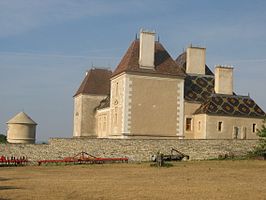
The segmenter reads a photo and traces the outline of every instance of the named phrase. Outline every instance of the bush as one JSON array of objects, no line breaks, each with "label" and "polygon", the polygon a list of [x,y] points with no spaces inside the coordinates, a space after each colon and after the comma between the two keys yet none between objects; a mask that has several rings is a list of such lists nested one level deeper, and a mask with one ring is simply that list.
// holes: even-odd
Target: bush
[{"label": "bush", "polygon": [[0,135],[0,143],[7,143],[7,140],[5,135],[1,134]]},{"label": "bush", "polygon": [[266,158],[266,119],[264,119],[263,123],[262,128],[257,130],[257,134],[259,137],[259,144],[255,147],[254,152],[254,154],[258,156],[263,156],[265,160]]}]

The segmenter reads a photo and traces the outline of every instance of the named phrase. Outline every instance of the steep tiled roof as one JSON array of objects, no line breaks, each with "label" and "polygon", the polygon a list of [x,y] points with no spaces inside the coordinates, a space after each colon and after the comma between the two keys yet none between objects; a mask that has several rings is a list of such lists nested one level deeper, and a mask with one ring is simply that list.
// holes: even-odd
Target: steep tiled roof
[{"label": "steep tiled roof", "polygon": [[139,49],[140,43],[138,39],[134,41],[133,41],[119,64],[113,73],[112,77],[113,76],[117,75],[122,72],[138,72],[145,73],[160,74],[167,75],[182,76],[182,77],[186,74],[182,71],[164,48],[161,43],[157,42],[155,42],[155,66],[154,70],[140,68],[139,63]]},{"label": "steep tiled roof", "polygon": [[74,96],[78,95],[79,94],[89,94],[104,95],[108,95],[110,92],[110,80],[112,73],[112,71],[106,69],[102,69],[92,68],[94,69],[90,69],[79,88],[75,94]]},{"label": "steep tiled roof", "polygon": [[190,101],[202,103],[213,93],[214,93],[214,77],[212,76],[191,76],[187,75],[185,79],[185,85],[184,94],[185,100]]},{"label": "steep tiled roof", "polygon": [[266,116],[264,111],[248,96],[225,95],[220,94],[213,94],[207,99],[205,103],[202,104],[200,108],[195,111],[195,114],[207,114],[212,115],[231,116],[246,117],[263,118]]},{"label": "steep tiled roof", "polygon": [[[183,71],[186,72],[186,59],[187,55],[185,51],[184,53],[181,54],[177,57],[176,62],[180,68],[182,68]],[[205,75],[214,75],[212,71],[211,71],[207,65],[205,65]]]}]

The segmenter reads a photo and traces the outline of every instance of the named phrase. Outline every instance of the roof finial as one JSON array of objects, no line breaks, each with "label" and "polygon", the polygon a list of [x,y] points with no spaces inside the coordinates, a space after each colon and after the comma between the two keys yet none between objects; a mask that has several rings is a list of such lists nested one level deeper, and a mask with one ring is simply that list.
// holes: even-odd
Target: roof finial
[{"label": "roof finial", "polygon": [[158,42],[160,42],[160,37],[158,33]]},{"label": "roof finial", "polygon": [[138,39],[137,32],[135,35],[135,40],[137,40]]},{"label": "roof finial", "polygon": [[189,47],[193,47],[192,43],[190,43]]},{"label": "roof finial", "polygon": [[248,91],[248,97],[250,97],[250,93]]}]

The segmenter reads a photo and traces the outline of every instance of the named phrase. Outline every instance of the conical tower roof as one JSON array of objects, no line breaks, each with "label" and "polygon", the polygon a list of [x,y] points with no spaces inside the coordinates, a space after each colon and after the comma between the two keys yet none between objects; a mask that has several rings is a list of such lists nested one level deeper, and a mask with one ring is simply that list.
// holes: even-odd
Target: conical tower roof
[{"label": "conical tower roof", "polygon": [[8,121],[7,124],[28,124],[37,125],[37,123],[30,118],[26,113],[22,112],[19,113]]}]

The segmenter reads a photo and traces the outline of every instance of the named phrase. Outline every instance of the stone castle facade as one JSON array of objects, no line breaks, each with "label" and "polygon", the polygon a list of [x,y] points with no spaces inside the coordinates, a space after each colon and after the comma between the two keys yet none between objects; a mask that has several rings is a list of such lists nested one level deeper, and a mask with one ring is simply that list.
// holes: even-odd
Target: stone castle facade
[{"label": "stone castle facade", "polygon": [[85,78],[74,96],[74,124],[73,137],[121,138],[168,138],[191,139],[256,139],[256,129],[261,126],[265,113],[255,102],[251,97],[236,95],[233,90],[233,68],[228,66],[216,66],[214,74],[206,64],[206,49],[191,46],[174,61],[160,42],[155,40],[155,33],[141,30],[139,39],[134,40],[114,71],[94,68],[88,71]]}]

